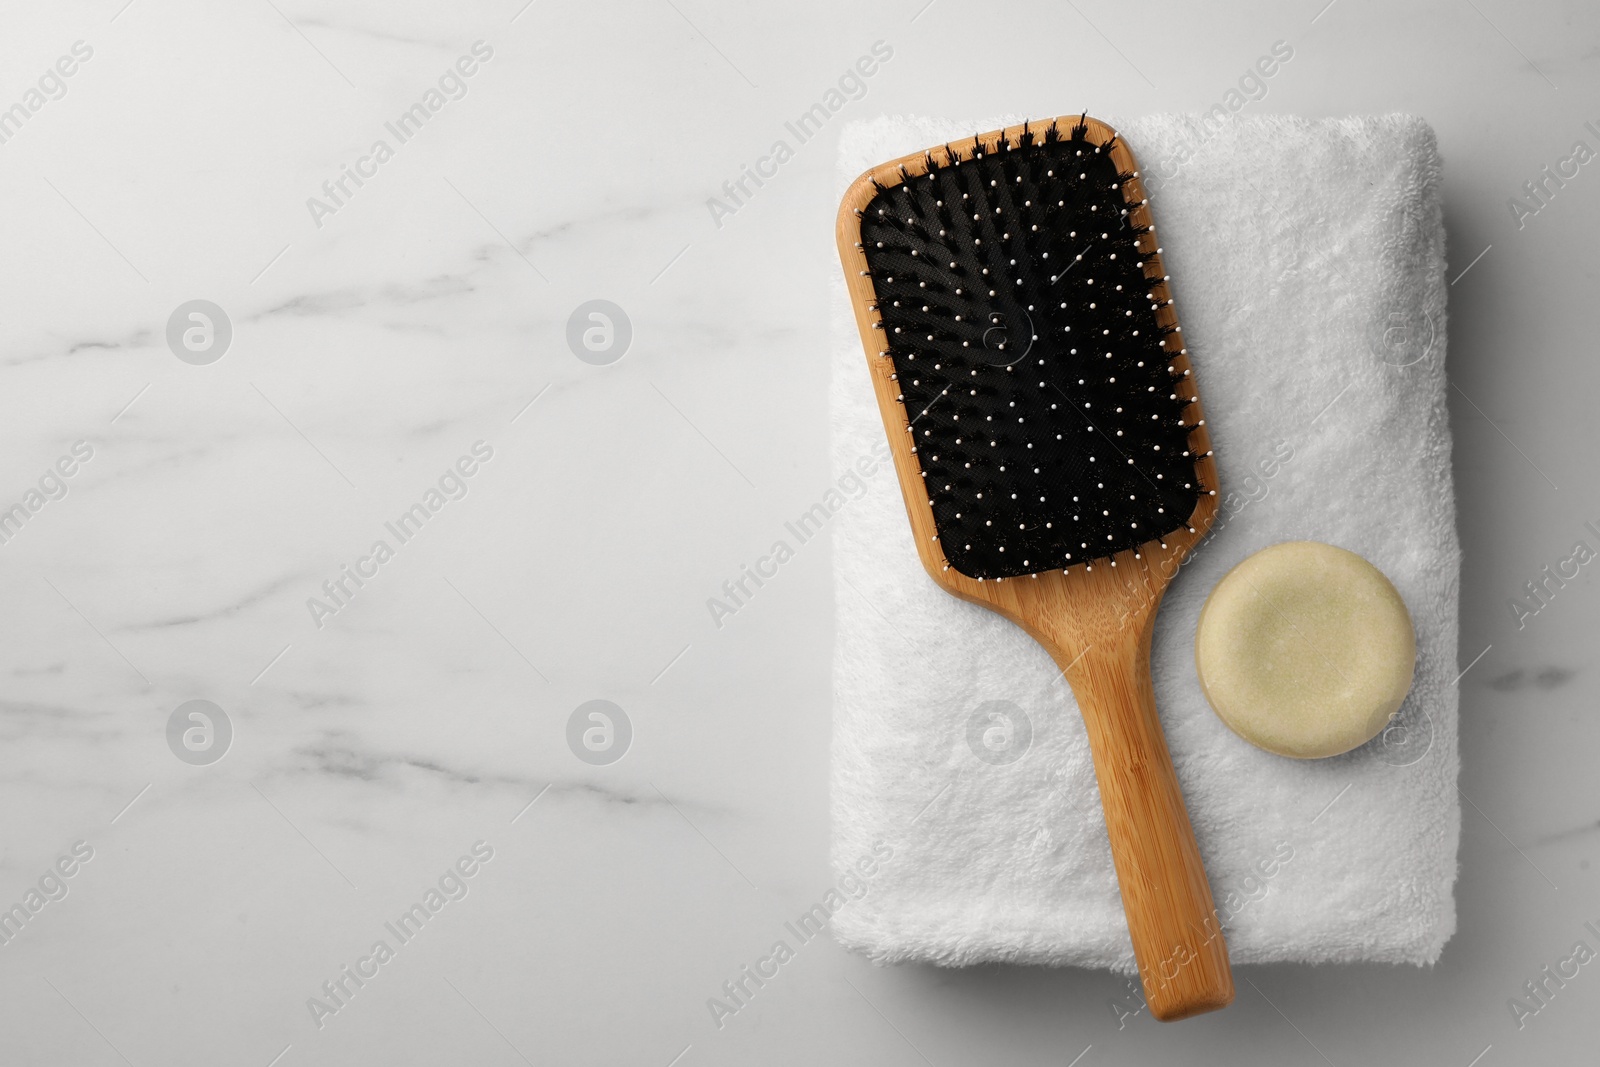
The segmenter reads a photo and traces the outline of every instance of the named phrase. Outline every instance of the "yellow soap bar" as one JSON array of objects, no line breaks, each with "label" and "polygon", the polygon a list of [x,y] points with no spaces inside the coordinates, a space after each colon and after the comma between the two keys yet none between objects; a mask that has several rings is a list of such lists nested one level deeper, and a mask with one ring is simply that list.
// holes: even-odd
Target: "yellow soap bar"
[{"label": "yellow soap bar", "polygon": [[1411,688],[1416,652],[1414,629],[1403,599],[1382,572],[1355,553],[1318,541],[1284,542],[1259,551],[1233,568],[1213,589],[1201,613],[1196,633],[1195,656],[1200,683],[1214,711],[1237,735],[1265,750],[1294,758],[1320,758],[1347,752],[1365,743],[1382,731]]}]

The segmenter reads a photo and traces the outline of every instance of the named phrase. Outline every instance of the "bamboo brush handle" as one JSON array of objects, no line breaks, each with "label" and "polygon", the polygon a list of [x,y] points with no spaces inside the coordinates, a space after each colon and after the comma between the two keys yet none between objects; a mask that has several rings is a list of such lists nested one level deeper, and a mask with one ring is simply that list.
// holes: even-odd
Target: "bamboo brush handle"
[{"label": "bamboo brush handle", "polygon": [[1233,1001],[1234,988],[1227,951],[1195,838],[1157,714],[1150,668],[1150,624],[1107,635],[1079,655],[1046,643],[1070,683],[1085,721],[1127,920],[1147,1003],[1155,1019],[1174,1020],[1220,1008]]}]

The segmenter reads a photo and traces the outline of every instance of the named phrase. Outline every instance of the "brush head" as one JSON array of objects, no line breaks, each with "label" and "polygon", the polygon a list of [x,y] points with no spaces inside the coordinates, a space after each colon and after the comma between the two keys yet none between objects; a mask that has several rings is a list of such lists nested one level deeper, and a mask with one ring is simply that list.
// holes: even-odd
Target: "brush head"
[{"label": "brush head", "polygon": [[1107,126],[1080,119],[1002,132],[934,151],[885,175],[879,167],[855,216],[883,359],[887,359],[921,489],[947,566],[974,579],[1000,579],[1089,564],[1184,530],[1215,486],[1208,484],[1209,452],[1186,354],[1132,159]]}]

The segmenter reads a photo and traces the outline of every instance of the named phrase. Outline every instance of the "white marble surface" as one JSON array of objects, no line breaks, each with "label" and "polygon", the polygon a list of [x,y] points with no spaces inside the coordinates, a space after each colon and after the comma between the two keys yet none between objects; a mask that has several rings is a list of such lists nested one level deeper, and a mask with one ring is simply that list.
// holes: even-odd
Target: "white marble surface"
[{"label": "white marble surface", "polygon": [[[1590,355],[1600,171],[1587,165],[1519,228],[1506,201],[1600,125],[1600,13],[1582,3],[1240,4],[1219,12],[1120,5],[818,4],[756,10],[697,1],[318,5],[302,0],[95,0],[0,11],[0,104],[33,111],[0,147],[6,242],[0,256],[0,508],[54,492],[0,548],[1,902],[62,888],[0,950],[0,1062],[8,1064],[747,1064],[1387,1063],[1516,1064],[1592,1055],[1600,971],[1587,966],[1519,1030],[1505,1002],[1600,923],[1593,660],[1600,596],[1587,569],[1521,627],[1507,601],[1600,522],[1588,422],[1598,371]],[[1245,967],[1235,1007],[1176,1027],[1114,1014],[1120,979],[1082,971],[876,969],[816,938],[720,1030],[705,1005],[827,888],[828,548],[808,545],[736,616],[715,629],[704,603],[827,486],[825,373],[836,127],[865,114],[1203,110],[1279,38],[1296,51],[1252,109],[1323,115],[1407,109],[1433,121],[1444,151],[1453,274],[1451,327],[1463,585],[1461,928],[1436,969]],[[881,39],[894,56],[720,228],[705,204]],[[493,456],[319,626],[306,605],[481,440]],[[625,308],[634,336],[623,359],[596,367],[568,350],[567,318],[591,298]],[[600,697],[626,710],[634,737],[620,762],[588,765],[566,743],[573,709]],[[167,348],[168,316],[194,298],[223,307],[234,335],[220,361],[191,366]],[[195,767],[168,748],[167,719],[192,698],[224,708],[234,734],[222,760]],[[410,942],[385,929],[480,840],[493,850]],[[385,130],[479,40],[493,51],[405,144]],[[398,948],[336,1013],[315,1020],[306,1002],[384,939]],[[395,151],[317,225],[305,202],[382,137]],[[45,873],[80,840],[94,855],[59,883]],[[46,472],[80,440],[94,455],[59,483]],[[80,40],[93,53],[59,83],[43,75]]]}]

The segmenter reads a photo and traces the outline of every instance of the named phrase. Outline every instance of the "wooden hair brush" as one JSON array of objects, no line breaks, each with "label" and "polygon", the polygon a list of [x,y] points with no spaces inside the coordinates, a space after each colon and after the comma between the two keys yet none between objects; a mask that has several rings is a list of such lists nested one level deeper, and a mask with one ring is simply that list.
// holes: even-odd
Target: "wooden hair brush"
[{"label": "wooden hair brush", "polygon": [[933,580],[955,595],[993,609],[1018,624],[1048,650],[1070,683],[1086,725],[1131,938],[1151,1014],[1167,1021],[1223,1007],[1235,996],[1225,942],[1155,705],[1149,658],[1154,617],[1169,579],[1210,525],[1217,507],[1217,478],[1205,424],[1134,157],[1112,128],[1085,116],[1008,128],[885,163],[860,176],[845,195],[837,225],[839,250],[920,558]]}]

